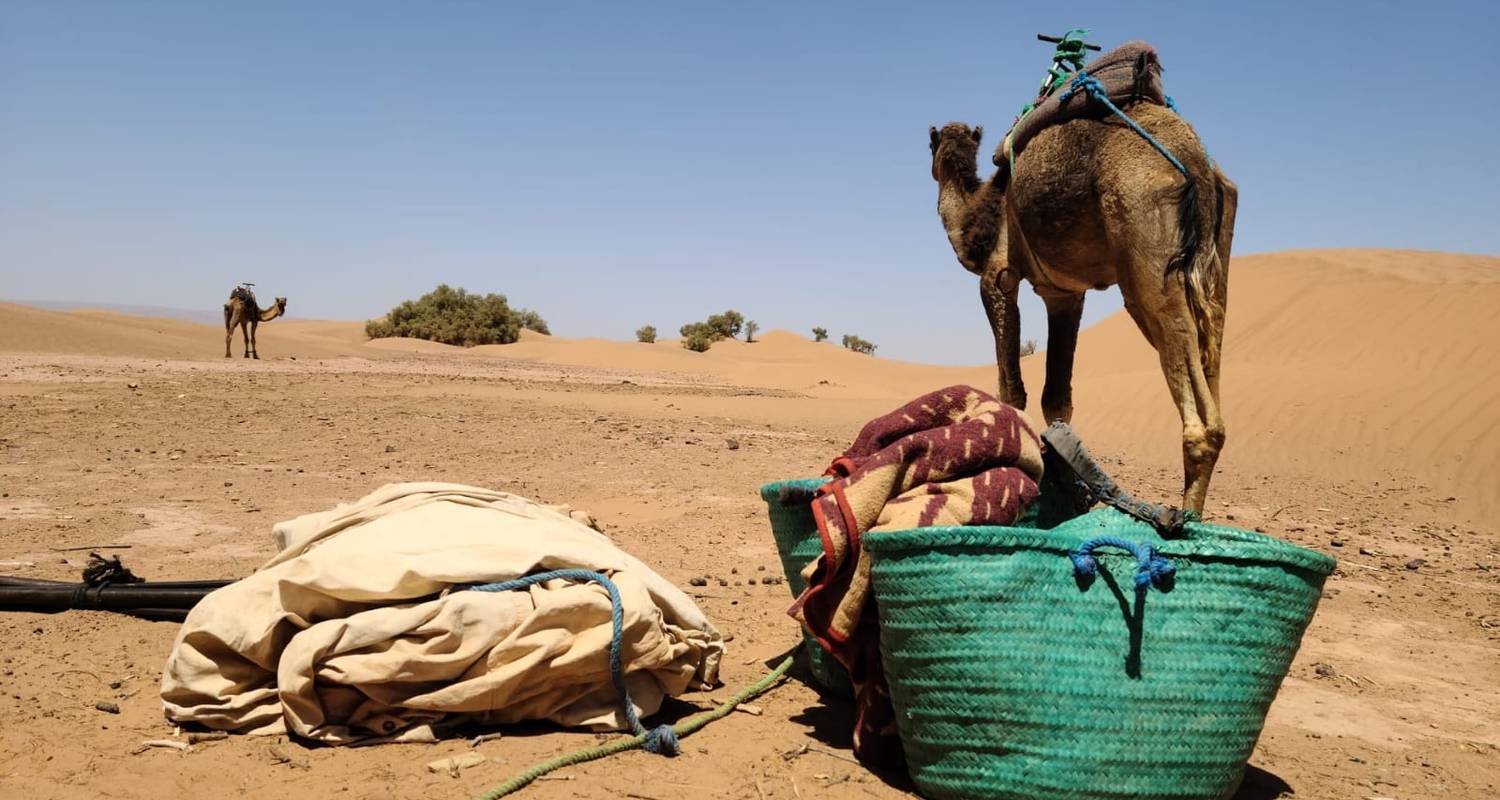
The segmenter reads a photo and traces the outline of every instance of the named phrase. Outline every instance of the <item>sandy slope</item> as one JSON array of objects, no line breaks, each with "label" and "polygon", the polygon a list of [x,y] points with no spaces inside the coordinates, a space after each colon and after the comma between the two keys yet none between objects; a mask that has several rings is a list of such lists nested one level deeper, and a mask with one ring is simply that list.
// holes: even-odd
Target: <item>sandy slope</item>
[{"label": "sandy slope", "polygon": [[[1458,515],[1476,520],[1500,513],[1500,491],[1492,477],[1500,467],[1500,375],[1495,369],[1500,331],[1500,259],[1424,252],[1353,250],[1286,253],[1238,258],[1233,265],[1223,385],[1229,444],[1220,468],[1248,473],[1336,474],[1373,482],[1393,468],[1455,502]],[[961,382],[993,387],[993,367],[948,368],[871,358],[785,332],[768,332],[757,343],[721,342],[706,354],[687,352],[668,339],[655,344],[552,337],[529,333],[517,344],[468,349],[410,340],[366,341],[358,322],[306,321],[293,318],[260,326],[260,349],[266,358],[385,358],[416,355],[492,356],[519,362],[694,376],[714,382],[795,391],[830,400],[897,400],[940,385]],[[1154,355],[1123,312],[1085,331],[1080,340],[1075,386],[1076,425],[1096,447],[1158,464],[1176,464],[1178,425]],[[211,359],[219,356],[222,332],[212,326],[99,312],[60,313],[0,304],[0,352],[65,353]],[[1044,361],[1039,355],[1024,364],[1033,415],[1038,415]]]}]

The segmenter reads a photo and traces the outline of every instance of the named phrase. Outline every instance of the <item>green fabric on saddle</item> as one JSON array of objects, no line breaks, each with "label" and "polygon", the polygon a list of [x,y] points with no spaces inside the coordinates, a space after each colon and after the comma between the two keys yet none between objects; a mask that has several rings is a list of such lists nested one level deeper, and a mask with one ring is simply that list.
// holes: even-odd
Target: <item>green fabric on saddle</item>
[{"label": "green fabric on saddle", "polygon": [[[1087,73],[1100,81],[1114,104],[1122,107],[1129,103],[1145,101],[1166,105],[1160,65],[1156,50],[1146,42],[1132,41],[1103,54],[1083,68]],[[1102,118],[1111,112],[1091,99],[1086,92],[1073,93],[1065,104],[1061,99],[1065,93],[1056,90],[1067,81],[1071,74],[1063,74],[1050,82],[1050,93],[1022,112],[995,151],[993,161],[996,166],[1003,167],[1014,162],[1029,141],[1047,127],[1080,118]],[[1059,71],[1055,63],[1049,77]]]}]

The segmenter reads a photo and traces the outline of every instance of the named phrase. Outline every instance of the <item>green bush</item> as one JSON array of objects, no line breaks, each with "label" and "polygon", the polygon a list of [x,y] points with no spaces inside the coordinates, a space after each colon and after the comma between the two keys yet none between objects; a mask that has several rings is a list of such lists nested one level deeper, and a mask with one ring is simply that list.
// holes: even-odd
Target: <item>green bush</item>
[{"label": "green bush", "polygon": [[546,322],[537,312],[525,309],[516,309],[515,312],[517,321],[521,328],[528,329],[541,334],[550,335],[550,330]]},{"label": "green bush", "polygon": [[757,322],[752,320],[746,322],[744,328],[746,336],[745,342],[753,342],[755,333],[759,331],[760,327]]},{"label": "green bush", "polygon": [[647,325],[640,328],[636,331],[637,341],[643,343],[655,343],[658,332],[654,326]]},{"label": "green bush", "polygon": [[815,342],[822,342],[828,340],[828,332],[826,328],[820,327],[814,327],[812,330]]},{"label": "green bush", "polygon": [[434,290],[413,301],[405,301],[383,317],[366,322],[366,335],[371,338],[404,337],[421,339],[468,347],[486,344],[507,344],[517,341],[522,326],[520,314],[531,314],[532,322],[540,325],[545,332],[545,323],[533,313],[511,309],[504,295],[495,294],[477,295],[442,284]]},{"label": "green bush", "polygon": [[722,314],[710,315],[706,321],[716,339],[729,339],[736,338],[743,328],[745,318],[738,312],[731,309]]},{"label": "green bush", "polygon": [[699,352],[704,352],[710,349],[714,340],[710,333],[705,329],[699,329],[684,335],[682,342],[682,346],[690,351]]},{"label": "green bush", "polygon": [[846,334],[842,340],[843,346],[853,351],[864,354],[872,355],[878,346],[857,336]]}]

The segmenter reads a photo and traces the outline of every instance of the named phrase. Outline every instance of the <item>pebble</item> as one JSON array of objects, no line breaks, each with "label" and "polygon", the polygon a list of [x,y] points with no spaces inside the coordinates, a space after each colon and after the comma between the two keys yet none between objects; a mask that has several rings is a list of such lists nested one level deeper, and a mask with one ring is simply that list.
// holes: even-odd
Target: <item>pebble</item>
[{"label": "pebble", "polygon": [[1330,546],[1335,547],[1343,547],[1345,543],[1344,539],[1335,538],[1330,541]]},{"label": "pebble", "polygon": [[703,577],[694,577],[689,580],[690,585],[698,587],[707,586],[707,579]]},{"label": "pebble", "polygon": [[1315,674],[1325,677],[1336,677],[1338,673],[1335,668],[1328,664],[1324,663],[1318,663],[1314,665]]},{"label": "pebble", "polygon": [[397,448],[393,445],[386,445],[384,449],[384,453],[392,453],[397,451]]},{"label": "pebble", "polygon": [[1360,555],[1371,556],[1377,555],[1372,551],[1365,547],[1360,547],[1358,551]]},{"label": "pebble", "polygon": [[1405,564],[1406,569],[1414,571],[1419,569],[1429,563],[1424,559],[1417,558],[1410,561]]},{"label": "pebble", "polygon": [[737,440],[731,439],[726,439],[726,446],[728,450],[734,451],[740,449],[740,444]]},{"label": "pebble", "polygon": [[118,705],[112,702],[104,701],[99,701],[94,704],[95,709],[104,712],[114,714],[119,714],[120,710]]}]

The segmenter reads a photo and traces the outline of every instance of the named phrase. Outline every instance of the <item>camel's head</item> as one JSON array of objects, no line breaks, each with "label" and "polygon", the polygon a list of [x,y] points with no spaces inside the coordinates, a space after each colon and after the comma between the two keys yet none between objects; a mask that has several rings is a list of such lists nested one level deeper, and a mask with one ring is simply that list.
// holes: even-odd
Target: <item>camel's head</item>
[{"label": "camel's head", "polygon": [[929,128],[931,150],[933,158],[932,172],[934,179],[940,182],[947,180],[971,180],[976,176],[978,147],[983,133],[982,125],[971,128],[966,124],[958,122],[947,123],[941,130],[935,127]]},{"label": "camel's head", "polygon": [[275,305],[279,314],[285,314],[287,298],[283,297],[275,297]]}]

